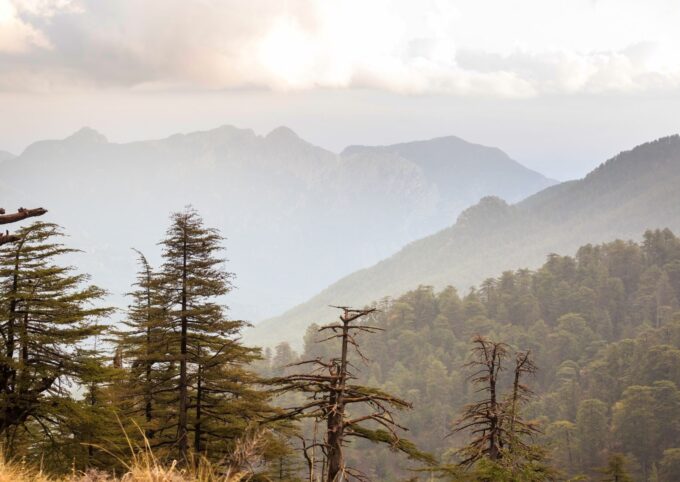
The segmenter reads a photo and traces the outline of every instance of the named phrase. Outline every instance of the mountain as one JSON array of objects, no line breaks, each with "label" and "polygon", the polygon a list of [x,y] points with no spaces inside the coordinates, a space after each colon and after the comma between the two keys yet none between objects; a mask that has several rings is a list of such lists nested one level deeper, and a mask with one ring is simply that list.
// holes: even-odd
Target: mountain
[{"label": "mountain", "polygon": [[11,159],[16,156],[6,151],[0,150],[0,163],[7,160]]},{"label": "mountain", "polygon": [[284,340],[299,348],[304,330],[309,324],[330,319],[334,315],[327,305],[361,305],[389,296],[396,296],[418,285],[431,285],[438,289],[450,284],[463,290],[503,271],[520,267],[532,268],[540,265],[547,253],[572,253],[582,244],[603,242],[616,238],[635,239],[647,228],[667,227],[680,231],[680,137],[676,135],[645,144],[615,156],[581,179],[552,186],[516,204],[509,204],[498,197],[486,197],[477,204],[462,212],[453,226],[405,246],[401,251],[369,268],[360,270],[339,280],[306,302],[277,317],[262,322],[249,332],[247,337],[250,342],[268,346]]},{"label": "mountain", "polygon": [[517,200],[553,183],[541,175],[523,167],[497,149],[471,144],[453,137],[395,146],[349,148],[339,155],[308,143],[287,127],[279,127],[263,137],[247,129],[224,126],[208,131],[174,135],[164,139],[116,144],[91,128],[84,128],[65,139],[40,141],[29,146],[21,155],[3,161],[0,177],[0,207],[44,206],[51,212],[43,219],[62,223],[70,237],[69,243],[88,252],[77,259],[78,267],[93,275],[93,281],[110,290],[114,304],[125,305],[122,297],[133,280],[135,257],[129,248],[138,248],[158,262],[156,242],[163,236],[170,212],[192,203],[204,217],[208,225],[218,227],[226,237],[228,269],[235,272],[237,290],[227,298],[234,316],[255,320],[278,313],[302,301],[340,277],[392,254],[405,244],[449,225],[463,206],[476,202],[484,195],[495,194]]},{"label": "mountain", "polygon": [[449,136],[425,141],[418,141],[378,147],[356,146],[349,146],[341,154],[346,157],[356,157],[370,160],[381,155],[396,156],[409,161],[418,166],[428,183],[436,188],[438,211],[444,211],[452,221],[461,211],[470,205],[465,203],[466,199],[480,199],[491,193],[511,201],[518,201],[524,197],[528,184],[534,192],[557,182],[553,181],[548,182],[536,173],[513,160],[505,153],[499,149],[469,143],[455,136]]},{"label": "mountain", "polygon": [[426,182],[436,189],[437,214],[442,213],[450,220],[454,220],[461,211],[470,205],[465,203],[467,199],[480,199],[490,194],[496,195],[512,201],[518,201],[524,197],[528,187],[532,193],[557,182],[548,180],[513,160],[504,152],[497,148],[472,144],[454,136],[448,136],[435,139],[376,147],[358,146],[349,146],[341,154],[346,158],[371,160],[381,156],[395,157],[405,159],[416,166]]}]

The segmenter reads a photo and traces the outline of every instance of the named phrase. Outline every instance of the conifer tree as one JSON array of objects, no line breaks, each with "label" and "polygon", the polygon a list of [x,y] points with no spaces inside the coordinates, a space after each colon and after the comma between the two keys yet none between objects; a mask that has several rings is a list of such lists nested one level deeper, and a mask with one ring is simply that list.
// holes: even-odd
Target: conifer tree
[{"label": "conifer tree", "polygon": [[659,469],[659,480],[666,481],[671,481],[680,480],[680,448],[672,448],[664,450]]},{"label": "conifer tree", "polygon": [[109,313],[109,309],[96,306],[105,293],[100,288],[86,284],[88,277],[74,272],[73,268],[58,265],[61,257],[75,251],[65,247],[58,241],[62,234],[58,225],[39,222],[18,230],[16,242],[0,249],[0,387],[0,432],[5,438],[10,456],[17,429],[29,423],[36,425],[48,436],[70,416],[78,416],[73,413],[72,395],[77,384],[81,384],[93,367],[94,353],[84,342],[104,329],[96,320]]},{"label": "conifer tree", "polygon": [[478,392],[485,393],[482,399],[465,407],[462,417],[457,421],[454,432],[469,432],[472,438],[469,443],[457,451],[462,458],[459,465],[468,468],[475,467],[479,475],[477,480],[495,480],[502,476],[512,480],[524,480],[528,481],[551,480],[553,471],[544,463],[545,454],[543,450],[533,443],[532,439],[538,432],[537,424],[522,417],[521,409],[528,401],[532,393],[523,381],[524,376],[535,373],[536,369],[529,352],[517,352],[515,360],[511,388],[505,396],[501,393],[501,383],[500,376],[504,368],[504,361],[508,355],[508,345],[490,340],[481,336],[474,337],[473,359],[466,365],[473,369],[472,382],[479,387]]},{"label": "conifer tree", "polygon": [[110,392],[121,373],[110,362],[107,350],[103,349],[99,337],[95,337],[93,344],[93,355],[88,361],[88,368],[84,373],[79,384],[82,386],[82,395],[70,401],[69,416],[62,424],[58,452],[48,450],[40,456],[48,455],[57,460],[50,465],[58,467],[70,466],[72,470],[102,469],[107,470],[122,468],[122,465],[111,450],[124,445],[125,433],[121,432],[119,420],[114,415],[116,407],[111,402]]},{"label": "conifer tree", "polygon": [[[127,329],[115,331],[118,362],[124,374],[117,388],[119,393],[113,393],[122,417],[122,422],[133,421],[141,429],[151,447],[161,446],[174,441],[173,420],[177,410],[169,404],[177,388],[172,382],[177,373],[177,363],[169,353],[169,338],[166,324],[167,303],[158,274],[154,272],[146,257],[138,251],[139,270],[133,291],[128,295],[133,299],[123,324]],[[136,426],[127,431],[133,436],[137,434]]]},{"label": "conifer tree", "polygon": [[170,358],[177,362],[177,371],[173,378],[176,389],[176,443],[179,459],[187,461],[190,450],[196,453],[209,453],[211,457],[221,458],[228,454],[236,440],[272,410],[267,403],[268,394],[255,388],[260,379],[246,369],[246,365],[259,358],[259,350],[243,346],[237,337],[246,322],[228,319],[220,298],[230,290],[233,275],[223,269],[224,260],[219,256],[223,239],[217,230],[204,227],[203,221],[194,209],[188,208],[182,212],[174,213],[166,237],[162,242],[164,259],[160,279],[168,307],[163,326]]},{"label": "conifer tree", "polygon": [[360,323],[360,320],[376,310],[372,309],[359,310],[346,307],[337,307],[343,311],[339,318],[340,322],[320,327],[318,331],[331,333],[324,341],[339,341],[338,354],[329,360],[316,359],[299,362],[295,366],[311,366],[311,372],[292,374],[271,380],[280,386],[277,391],[281,393],[299,392],[308,398],[303,404],[289,408],[284,416],[290,418],[308,418],[325,425],[325,436],[319,442],[315,435],[311,441],[303,440],[303,453],[308,463],[311,481],[317,464],[315,450],[319,447],[322,453],[321,468],[324,482],[339,482],[354,478],[365,481],[365,475],[356,469],[348,466],[344,457],[344,447],[351,438],[386,444],[412,458],[432,464],[433,460],[429,455],[419,451],[411,442],[400,437],[399,432],[407,430],[394,419],[394,411],[412,408],[411,403],[372,387],[361,386],[352,382],[357,376],[352,373],[349,352],[352,347],[361,359],[366,360],[360,350],[356,335],[360,333],[372,334],[382,329]]},{"label": "conifer tree", "polygon": [[626,467],[628,461],[623,454],[614,453],[609,456],[606,467],[604,467],[598,470],[602,475],[599,480],[603,482],[632,482],[633,480]]}]

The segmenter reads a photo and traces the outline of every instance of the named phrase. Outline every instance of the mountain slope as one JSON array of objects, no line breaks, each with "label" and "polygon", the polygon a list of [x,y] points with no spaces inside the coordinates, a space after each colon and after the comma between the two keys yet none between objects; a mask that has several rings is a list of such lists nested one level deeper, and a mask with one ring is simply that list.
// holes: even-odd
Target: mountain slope
[{"label": "mountain slope", "polygon": [[531,191],[536,192],[557,181],[548,180],[513,160],[505,153],[499,149],[470,143],[454,136],[449,136],[423,141],[418,141],[377,147],[359,146],[349,146],[342,152],[342,156],[347,158],[372,159],[382,155],[399,157],[413,163],[423,174],[427,182],[436,189],[438,210],[446,212],[450,220],[454,220],[457,215],[471,204],[465,204],[466,199],[480,199],[485,196],[492,194],[512,202],[522,200],[529,186]]},{"label": "mountain slope", "polygon": [[8,152],[0,150],[0,163],[7,160],[11,159],[16,156]]},{"label": "mountain slope", "polygon": [[[250,130],[224,126],[208,131],[174,135],[165,139],[119,144],[86,127],[66,139],[35,142],[20,155],[4,161],[0,170],[0,185],[11,186],[15,192],[0,189],[0,206],[43,205],[51,211],[46,218],[64,224],[73,244],[89,253],[78,260],[79,265],[94,276],[94,281],[111,290],[120,305],[135,271],[130,247],[140,248],[154,260],[155,244],[163,235],[169,213],[192,203],[204,216],[208,224],[219,228],[227,238],[228,268],[237,273],[237,290],[227,298],[235,316],[253,320],[280,312],[311,296],[322,286],[397,251],[404,244],[447,226],[463,207],[490,193],[519,198],[552,183],[539,174],[526,169],[498,151],[457,140],[454,146],[437,146],[439,161],[450,168],[434,182],[430,172],[412,157],[386,148],[338,155],[308,143],[287,128],[281,127],[262,137]],[[462,177],[477,189],[467,192],[458,190]],[[441,140],[419,142],[416,153]],[[494,153],[486,157],[476,154],[480,149]]]},{"label": "mountain slope", "polygon": [[547,253],[571,253],[582,244],[602,242],[616,238],[632,239],[648,228],[667,227],[680,230],[680,139],[677,135],[645,144],[610,159],[583,179],[552,186],[512,206],[497,197],[487,197],[461,214],[456,224],[433,235],[407,245],[401,251],[369,268],[358,271],[338,281],[311,299],[278,317],[262,322],[247,335],[250,342],[272,344],[285,339],[299,347],[301,334],[310,323],[322,321],[333,315],[326,306],[333,304],[361,305],[388,296],[395,296],[420,284],[442,287],[449,284],[464,289],[504,270],[539,266]]}]

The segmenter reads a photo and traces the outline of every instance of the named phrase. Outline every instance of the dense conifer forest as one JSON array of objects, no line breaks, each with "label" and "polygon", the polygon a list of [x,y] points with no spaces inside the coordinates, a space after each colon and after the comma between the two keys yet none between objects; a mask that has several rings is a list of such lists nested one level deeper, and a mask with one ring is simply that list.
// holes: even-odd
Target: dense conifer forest
[{"label": "dense conifer forest", "polygon": [[[378,301],[371,323],[385,331],[363,340],[363,352],[369,360],[362,368],[361,377],[367,384],[382,388],[413,403],[414,409],[401,414],[401,423],[409,429],[408,436],[420,449],[433,453],[442,464],[455,464],[461,459],[457,450],[465,446],[470,434],[452,431],[463,407],[480,396],[464,365],[469,361],[472,338],[477,335],[505,342],[514,350],[529,351],[537,369],[525,382],[535,394],[527,402],[524,415],[535,420],[540,431],[534,438],[546,451],[546,461],[560,473],[559,480],[583,476],[590,480],[623,480],[603,477],[610,465],[620,467],[635,480],[678,480],[680,476],[680,390],[680,241],[669,229],[644,232],[643,242],[616,241],[598,246],[584,245],[573,257],[550,254],[542,267],[535,271],[521,270],[504,273],[463,294],[450,287],[438,292],[424,285],[398,298]],[[350,450],[355,461],[378,480],[397,480],[406,473],[395,468],[408,466],[366,443]],[[265,353],[272,374],[285,373],[298,356],[284,343]],[[323,344],[317,343],[317,327],[308,329],[303,358],[329,355]],[[503,361],[504,370],[513,371],[512,359]],[[501,386],[512,383],[511,375],[500,379]]]},{"label": "dense conifer forest", "polygon": [[[117,314],[101,302],[106,292],[64,261],[77,256],[58,225],[37,220],[0,237],[0,253],[0,431],[4,464],[25,464],[36,479],[69,476],[73,480],[100,480],[125,474],[126,480],[464,480],[493,481],[592,480],[679,481],[680,477],[680,239],[667,229],[644,232],[641,243],[624,241],[582,246],[573,257],[550,254],[540,269],[508,271],[465,292],[421,286],[397,298],[380,299],[366,308],[338,307],[338,318],[309,328],[301,355],[284,342],[271,350],[245,346],[239,336],[247,322],[230,318],[223,299],[232,288],[233,274],[226,269],[222,234],[205,225],[198,212],[191,208],[172,214],[165,238],[158,243],[163,263],[152,267],[143,253],[131,252],[138,260],[138,274],[130,289],[128,310]],[[44,214],[46,210],[20,210],[14,214],[0,214],[3,225]],[[133,478],[141,470],[158,478]]]}]

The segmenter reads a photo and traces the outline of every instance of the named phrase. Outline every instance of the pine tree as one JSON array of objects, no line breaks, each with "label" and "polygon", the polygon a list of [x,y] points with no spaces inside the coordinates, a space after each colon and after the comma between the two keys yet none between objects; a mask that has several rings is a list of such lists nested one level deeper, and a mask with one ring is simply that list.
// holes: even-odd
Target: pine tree
[{"label": "pine tree", "polygon": [[[432,457],[420,451],[409,441],[400,437],[399,431],[407,430],[394,419],[394,411],[412,408],[411,403],[372,387],[361,386],[352,382],[356,377],[350,369],[349,350],[353,348],[361,359],[366,360],[360,350],[356,337],[358,333],[372,334],[382,329],[358,322],[376,309],[359,310],[338,306],[342,311],[340,322],[320,327],[317,331],[330,333],[326,341],[334,340],[339,342],[339,353],[331,359],[326,361],[319,358],[300,362],[295,365],[311,367],[311,372],[292,374],[271,380],[273,384],[277,384],[279,393],[300,393],[308,397],[303,404],[288,409],[285,418],[306,418],[325,425],[325,435],[322,441],[316,440],[316,427],[312,440],[302,439],[303,454],[308,464],[310,481],[314,478],[317,462],[315,450],[320,447],[322,455],[321,470],[325,482],[340,482],[352,477],[363,481],[366,476],[354,468],[348,466],[344,457],[344,448],[349,439],[362,439],[377,443],[389,445],[391,449],[403,452],[411,458],[433,464]],[[366,426],[367,422],[380,428]]]},{"label": "pine tree", "polygon": [[85,285],[89,277],[74,272],[73,268],[57,265],[62,256],[74,252],[57,241],[63,235],[57,225],[46,223],[35,223],[16,232],[17,241],[0,249],[0,332],[2,336],[0,360],[0,433],[6,438],[6,455],[10,455],[17,429],[30,423],[36,425],[48,435],[57,427],[67,423],[69,417],[76,416],[72,410],[73,393],[96,365],[93,350],[86,348],[86,341],[101,332],[103,327],[97,323],[99,318],[108,314],[110,309],[95,306],[105,292],[93,285]]},{"label": "pine tree", "polygon": [[[129,295],[133,299],[123,324],[127,329],[115,331],[118,362],[124,374],[113,394],[125,425],[129,436],[134,437],[138,435],[137,427],[142,429],[144,436],[151,447],[159,447],[174,442],[174,418],[177,413],[171,403],[177,388],[173,381],[177,374],[177,363],[169,353],[169,338],[166,324],[167,303],[158,274],[154,271],[144,255],[137,251],[140,269],[133,290]],[[137,426],[130,426],[129,421],[133,421]]]},{"label": "pine tree", "polygon": [[115,415],[115,407],[111,402],[110,391],[117,381],[120,373],[110,362],[107,350],[103,349],[99,337],[95,337],[93,348],[93,356],[88,361],[89,367],[85,372],[80,383],[83,389],[83,396],[71,401],[70,416],[62,426],[62,432],[58,449],[60,454],[52,454],[53,458],[61,459],[61,463],[51,464],[60,467],[69,466],[73,469],[86,470],[94,468],[107,470],[124,468],[120,461],[111,451],[125,444],[125,433],[121,432],[119,420]]},{"label": "pine tree", "polygon": [[173,214],[171,225],[162,243],[164,261],[160,276],[167,307],[163,327],[170,358],[176,361],[178,369],[173,379],[176,387],[176,444],[180,460],[187,462],[191,444],[193,453],[207,453],[218,459],[229,453],[238,439],[271,412],[268,402],[268,394],[255,388],[260,379],[245,368],[249,363],[259,358],[259,350],[242,346],[237,338],[246,322],[227,319],[224,306],[219,303],[220,298],[230,291],[232,275],[223,269],[224,260],[218,256],[223,239],[217,230],[204,227],[202,219],[194,209],[188,207],[185,211]]},{"label": "pine tree", "polygon": [[599,480],[603,482],[632,482],[633,480],[626,467],[628,461],[623,454],[614,453],[609,456],[607,463],[607,466],[598,470],[603,475]]},{"label": "pine tree", "polygon": [[461,418],[457,421],[454,432],[470,432],[473,440],[457,451],[462,459],[459,465],[468,468],[474,468],[478,480],[500,480],[501,475],[508,480],[536,481],[551,480],[554,476],[553,471],[545,462],[545,452],[531,440],[540,432],[534,422],[524,419],[521,410],[533,393],[523,382],[523,378],[534,373],[537,369],[532,360],[529,352],[517,352],[515,360],[512,383],[509,391],[504,397],[501,392],[500,376],[504,368],[503,364],[508,354],[508,345],[478,336],[473,339],[475,345],[472,351],[473,359],[466,365],[473,369],[472,381],[485,396],[480,400],[467,406],[464,410]]},{"label": "pine tree", "polygon": [[601,401],[596,399],[585,399],[579,405],[576,420],[576,430],[578,446],[578,450],[581,469],[586,472],[601,464],[602,460],[601,454],[606,447],[606,441],[608,430],[607,405]]}]

